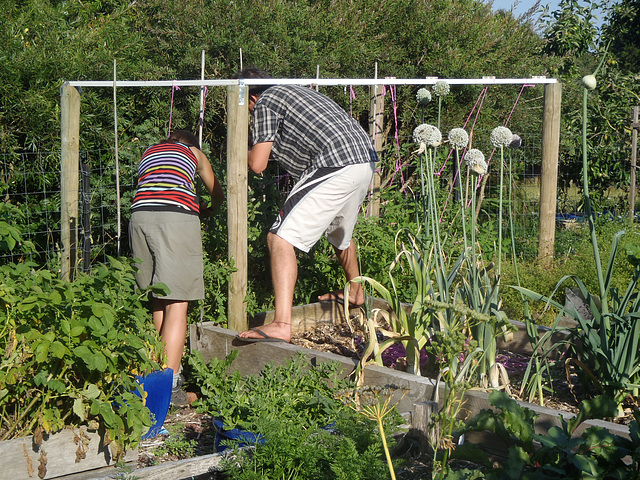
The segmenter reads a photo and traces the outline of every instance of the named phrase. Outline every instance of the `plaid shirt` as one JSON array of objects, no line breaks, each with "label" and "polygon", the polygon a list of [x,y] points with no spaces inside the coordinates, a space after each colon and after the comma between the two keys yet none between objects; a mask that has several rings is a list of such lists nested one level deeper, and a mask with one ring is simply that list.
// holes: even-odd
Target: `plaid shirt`
[{"label": "plaid shirt", "polygon": [[285,170],[297,180],[305,172],[323,167],[339,167],[355,164],[374,162],[378,159],[371,140],[362,127],[331,99],[309,88],[291,85],[282,85],[269,88],[259,96],[254,108],[253,117],[253,143],[273,142],[272,152],[273,158],[281,164]]}]

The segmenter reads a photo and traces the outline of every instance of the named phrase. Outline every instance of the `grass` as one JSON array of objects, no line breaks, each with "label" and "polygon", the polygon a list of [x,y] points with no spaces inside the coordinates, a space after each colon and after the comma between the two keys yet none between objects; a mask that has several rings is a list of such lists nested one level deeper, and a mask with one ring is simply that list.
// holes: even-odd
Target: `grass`
[{"label": "grass", "polygon": [[[553,264],[548,268],[541,267],[535,259],[518,259],[518,271],[522,286],[544,295],[551,295],[558,281],[565,275],[573,274],[582,279],[590,291],[598,291],[596,270],[587,222],[568,229],[556,229],[555,256]],[[611,241],[616,232],[622,230],[626,231],[621,242],[624,251],[625,243],[640,244],[640,225],[628,222],[626,218],[607,216],[601,216],[596,223],[596,230],[603,262],[608,258]],[[523,320],[523,302],[518,293],[508,287],[501,290],[504,308],[511,320]],[[625,291],[633,272],[633,268],[622,254],[618,254],[615,263],[613,285]],[[557,313],[545,311],[544,303],[530,304],[532,319],[540,325],[550,326]],[[515,285],[517,280],[512,262],[503,262],[503,285]],[[554,298],[562,303],[565,296],[564,290],[555,293]]]}]

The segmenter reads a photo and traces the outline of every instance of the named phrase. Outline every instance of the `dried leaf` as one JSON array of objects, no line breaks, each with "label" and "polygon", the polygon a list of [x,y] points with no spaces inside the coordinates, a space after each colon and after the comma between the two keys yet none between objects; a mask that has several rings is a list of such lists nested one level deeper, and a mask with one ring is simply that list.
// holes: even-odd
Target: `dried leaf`
[{"label": "dried leaf", "polygon": [[33,436],[33,438],[34,444],[40,447],[43,441],[43,430],[41,426],[42,425],[38,425],[35,430]]},{"label": "dried leaf", "polygon": [[76,456],[75,463],[79,463],[82,460],[86,458],[86,453],[87,449],[85,445],[81,443],[80,443],[76,451]]},{"label": "dried leaf", "polygon": [[112,441],[110,447],[110,452],[113,460],[116,462],[118,461],[124,457],[124,451],[120,445],[118,441]]},{"label": "dried leaf", "polygon": [[25,443],[23,443],[23,447],[25,459],[26,459],[27,467],[27,473],[29,477],[32,477],[34,473],[33,464],[33,463],[29,455],[29,453]]},{"label": "dried leaf", "polygon": [[47,466],[47,458],[45,450],[41,450],[41,453],[39,459],[39,463],[38,474],[39,478],[43,479],[46,475],[47,471],[46,464]]},{"label": "dried leaf", "polygon": [[74,441],[78,446],[76,452],[76,456],[75,463],[79,463],[82,460],[86,458],[86,454],[88,450],[90,439],[84,431],[80,430],[79,436],[75,434]]}]

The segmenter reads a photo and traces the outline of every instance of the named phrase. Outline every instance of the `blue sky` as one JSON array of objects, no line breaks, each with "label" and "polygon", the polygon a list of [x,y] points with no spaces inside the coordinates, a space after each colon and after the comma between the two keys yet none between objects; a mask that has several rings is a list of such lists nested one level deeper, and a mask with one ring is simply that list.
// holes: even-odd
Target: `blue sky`
[{"label": "blue sky", "polygon": [[[502,9],[505,10],[510,10],[517,2],[517,4],[513,9],[514,14],[516,17],[524,13],[535,4],[535,0],[520,0],[519,2],[516,0],[494,0],[493,5],[494,10]],[[541,0],[541,7],[549,4],[549,10],[554,11],[559,8],[560,0]],[[602,22],[602,16],[598,14],[599,18],[597,23],[599,26]],[[616,0],[611,0],[614,4]]]},{"label": "blue sky", "polygon": [[[516,16],[526,12],[530,8],[535,4],[535,0],[520,0],[513,10]],[[512,6],[516,3],[516,0],[494,0],[493,5],[493,9],[496,10],[501,9],[506,10],[510,10]],[[560,0],[541,0],[541,6],[550,5],[550,10],[552,11],[557,9],[560,3]]]}]

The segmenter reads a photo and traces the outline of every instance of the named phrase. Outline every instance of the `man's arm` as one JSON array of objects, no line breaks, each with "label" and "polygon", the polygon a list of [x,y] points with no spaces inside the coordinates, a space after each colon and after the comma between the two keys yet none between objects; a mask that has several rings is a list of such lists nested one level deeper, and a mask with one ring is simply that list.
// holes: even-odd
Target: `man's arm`
[{"label": "man's arm", "polygon": [[249,151],[248,154],[248,163],[249,167],[253,172],[258,174],[262,172],[266,169],[271,152],[273,142],[263,142],[255,144]]}]

